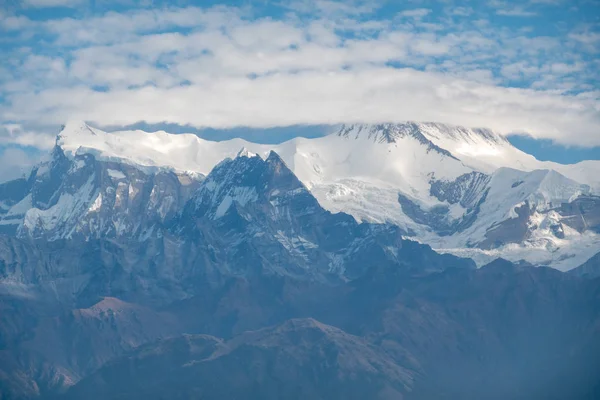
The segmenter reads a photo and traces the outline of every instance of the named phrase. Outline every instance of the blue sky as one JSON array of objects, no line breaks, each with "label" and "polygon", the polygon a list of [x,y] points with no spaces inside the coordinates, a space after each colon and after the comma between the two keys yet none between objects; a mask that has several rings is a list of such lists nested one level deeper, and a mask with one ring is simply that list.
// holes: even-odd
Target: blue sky
[{"label": "blue sky", "polygon": [[475,127],[488,127],[509,136],[513,143],[541,158],[567,162],[598,157],[600,142],[600,58],[600,6],[598,0],[452,1],[365,1],[303,0],[281,1],[230,1],[36,0],[5,0],[0,7],[0,163],[4,170],[27,167],[52,146],[58,126],[69,119],[82,119],[101,126],[124,126],[141,123],[192,127],[214,136],[236,134],[261,135],[317,135],[308,128],[279,128],[324,125],[351,122],[433,121]]},{"label": "blue sky", "polygon": [[569,146],[561,145],[547,139],[536,139],[526,136],[513,135],[508,137],[511,144],[521,150],[534,156],[541,161],[553,161],[565,164],[573,164],[585,160],[600,160],[600,147],[589,147]]}]

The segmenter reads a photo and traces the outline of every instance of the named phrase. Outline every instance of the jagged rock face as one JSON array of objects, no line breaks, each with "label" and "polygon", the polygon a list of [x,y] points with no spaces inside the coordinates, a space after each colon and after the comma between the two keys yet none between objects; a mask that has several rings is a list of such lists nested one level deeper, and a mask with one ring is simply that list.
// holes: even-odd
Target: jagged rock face
[{"label": "jagged rock face", "polygon": [[3,224],[0,224],[0,233],[15,233],[18,222],[11,223],[13,219],[17,219],[22,216],[25,210],[17,214],[12,218],[5,218],[13,207],[26,197],[32,185],[32,175],[28,179],[22,178],[0,184],[0,220]]},{"label": "jagged rock face", "polygon": [[[598,280],[578,278],[545,268],[519,267],[502,260],[476,271],[473,261],[433,251],[429,246],[403,239],[411,226],[413,234],[452,245],[492,248],[515,242],[537,243],[552,237],[567,241],[576,235],[591,235],[596,228],[597,200],[591,188],[550,170],[477,169],[472,150],[507,151],[507,143],[490,132],[413,123],[349,129],[352,134],[281,145],[282,156],[258,146],[213,166],[230,152],[228,143],[206,149],[200,140],[187,134],[170,139],[167,134],[123,133],[113,135],[79,125],[76,138],[62,133],[51,159],[37,168],[28,178],[0,185],[0,276],[0,396],[32,398],[65,394],[74,398],[232,398],[253,395],[257,398],[552,398],[598,398],[595,373],[600,367]],[[346,200],[358,215],[386,216],[383,221],[402,221],[405,225],[361,223],[348,214],[330,212]]]},{"label": "jagged rock face", "polygon": [[59,148],[55,148],[52,153],[51,160],[43,163],[34,168],[27,180],[23,179],[2,184],[0,192],[2,196],[0,200],[6,207],[6,212],[0,216],[0,226],[3,233],[15,234],[22,223],[27,212],[33,207],[47,208],[56,200],[54,196],[70,168],[69,161]]},{"label": "jagged rock face", "polygon": [[528,202],[513,209],[517,216],[506,220],[493,226],[485,233],[485,240],[477,244],[479,247],[485,249],[497,248],[508,243],[520,243],[524,241],[530,233],[528,223],[535,209],[531,208]]},{"label": "jagged rock face", "polygon": [[477,172],[473,172],[458,177],[455,181],[451,182],[431,180],[430,194],[441,201],[445,201],[451,204],[459,204],[465,208],[473,207],[481,201],[482,193],[485,193],[487,184],[489,183],[490,177],[485,174]]},{"label": "jagged rock face", "polygon": [[[336,279],[352,279],[360,275],[374,263],[403,263],[404,257],[409,257],[412,244],[402,239],[403,232],[394,226],[359,224],[348,215],[341,213],[333,214],[323,209],[304,185],[300,182],[276,153],[272,152],[265,161],[258,156],[250,157],[244,156],[225,161],[216,167],[203,183],[197,193],[171,228],[171,232],[195,238],[195,243],[222,265],[228,266],[228,273],[268,272],[286,275],[323,280]],[[420,266],[424,268],[438,268],[442,265],[434,261]],[[429,248],[423,247],[423,254],[428,253]],[[276,258],[267,254],[277,254]]]},{"label": "jagged rock face", "polygon": [[[219,282],[223,276],[245,276],[270,274],[329,282],[337,282],[355,278],[374,265],[394,265],[424,271],[440,270],[450,266],[474,268],[472,261],[450,256],[437,255],[430,247],[405,240],[399,227],[384,225],[360,224],[347,214],[333,214],[323,209],[312,195],[289,169],[275,152],[265,160],[257,157],[240,156],[223,162],[201,183],[180,214],[162,213],[161,203],[176,206],[163,195],[157,197],[163,201],[153,208],[153,193],[160,193],[162,181],[154,175],[143,197],[141,188],[137,195],[148,200],[136,203],[135,198],[118,189],[121,182],[139,182],[130,170],[123,168],[121,176],[114,171],[103,180],[111,188],[117,187],[115,197],[108,197],[97,210],[87,211],[76,221],[70,216],[54,231],[43,231],[53,236],[39,236],[32,243],[27,236],[22,238],[0,237],[0,275],[6,281],[36,285],[36,292],[55,295],[62,303],[82,306],[91,304],[104,296],[117,296],[128,301],[156,304],[165,304],[197,294],[198,286],[204,282]],[[105,170],[92,169],[93,162],[88,171],[72,178],[93,177]],[[133,218],[132,211],[137,207],[148,211],[147,219]],[[135,223],[132,229],[116,230],[114,221]],[[93,206],[96,200],[109,189],[86,197]],[[90,226],[103,228],[107,220],[112,222],[108,229],[84,230]],[[62,236],[65,227],[78,234]],[[122,216],[129,219],[117,220]]]},{"label": "jagged rock face", "polygon": [[[514,148],[501,136],[486,129],[469,129],[441,124],[408,122],[398,124],[344,125],[331,135],[316,139],[297,139],[278,145],[260,145],[237,139],[224,142],[209,142],[192,135],[170,135],[163,132],[147,133],[139,131],[106,133],[83,124],[68,124],[57,138],[57,146],[52,158],[29,177],[0,185],[0,233],[47,239],[59,239],[72,235],[87,238],[124,236],[141,240],[160,234],[159,226],[181,210],[200,180],[225,158],[234,156],[242,145],[265,159],[274,149],[326,211],[350,213],[356,220],[397,225],[402,232],[437,249],[474,257],[481,266],[489,259],[489,250],[515,261],[522,259],[567,270],[594,254],[589,250],[598,244],[596,208],[593,198],[598,195],[600,184],[589,170],[598,166],[593,162],[568,166],[538,161]],[[531,215],[516,224],[517,209],[524,209],[527,202]],[[67,222],[65,209],[77,209],[77,217]],[[242,201],[243,193],[232,193],[238,200]]]},{"label": "jagged rock face", "polygon": [[[223,162],[207,178],[188,201],[183,212],[172,217],[166,214],[162,229],[143,239],[107,234],[99,239],[80,240],[75,236],[59,238],[0,236],[0,270],[2,294],[18,300],[22,311],[31,305],[34,328],[13,313],[10,322],[16,328],[5,333],[2,340],[12,344],[6,358],[12,365],[8,380],[12,381],[27,371],[33,371],[19,388],[43,382],[34,393],[43,394],[58,391],[72,384],[107,360],[143,343],[169,335],[178,325],[178,312],[172,311],[166,315],[148,309],[186,303],[198,306],[192,313],[199,321],[185,326],[221,326],[238,311],[228,306],[224,320],[213,322],[214,314],[205,308],[223,296],[241,297],[239,292],[226,290],[232,279],[248,279],[261,281],[265,277],[279,277],[297,282],[321,282],[324,289],[361,275],[369,266],[380,265],[425,274],[453,267],[475,268],[470,260],[435,253],[430,247],[402,239],[401,231],[395,226],[360,224],[347,214],[333,214],[321,208],[316,200],[276,154],[272,153],[266,160],[245,155]],[[282,301],[274,305],[269,318],[281,319],[288,312]],[[81,165],[81,175],[73,174],[73,181],[97,174],[97,170]],[[246,317],[245,327],[260,324],[261,318]],[[116,216],[125,202],[108,203]],[[251,289],[246,302],[252,304],[257,293]],[[278,286],[267,286],[268,303],[276,294],[268,291]],[[109,181],[125,179],[113,171]],[[207,296],[207,301],[199,304],[190,299]],[[310,310],[314,307],[301,306],[301,301],[296,310]],[[321,390],[322,381],[317,381],[314,390]],[[125,177],[131,171],[120,170]]]},{"label": "jagged rock face", "polygon": [[400,138],[410,137],[415,139],[421,144],[426,146],[427,152],[434,151],[444,156],[446,156],[458,161],[450,152],[436,145],[421,132],[418,125],[414,123],[408,123],[404,124],[387,124],[365,125],[343,125],[337,135],[349,138],[353,137],[357,138],[363,135],[376,142],[381,143],[396,143]]},{"label": "jagged rock face", "polygon": [[183,206],[200,183],[200,177],[164,171],[144,172],[137,167],[117,162],[97,161],[92,154],[78,155],[71,159],[67,158],[60,147],[55,147],[51,160],[34,169],[29,179],[20,183],[19,192],[10,189],[17,183],[9,183],[0,187],[0,192],[11,193],[13,198],[3,197],[5,203],[12,204],[12,208],[1,217],[0,223],[6,233],[12,233],[24,238],[51,240],[78,238],[83,239],[115,237],[143,238],[157,232],[165,221],[173,217]]},{"label": "jagged rock face", "polygon": [[598,197],[589,194],[589,188],[552,171],[544,170],[525,172],[503,168],[490,175],[474,172],[459,176],[455,181],[441,180],[432,177],[430,181],[430,195],[442,203],[425,208],[417,201],[399,193],[398,200],[404,213],[414,221],[428,227],[439,235],[450,237],[449,241],[465,246],[486,250],[500,249],[509,244],[528,245],[532,247],[544,245],[549,252],[558,250],[555,243],[585,235],[593,242],[595,236],[587,234],[597,229]]},{"label": "jagged rock face", "polygon": [[[527,185],[527,178],[515,182],[507,192],[515,192],[515,201],[523,200],[513,206],[509,217],[490,226],[485,235],[485,239],[477,244],[482,248],[497,248],[509,243],[521,243],[534,242],[542,231],[548,232],[547,236],[562,239],[566,238],[568,229],[577,233],[569,233],[570,237],[598,231],[600,202],[598,197],[586,194],[588,189],[584,186],[568,181],[552,172],[540,171],[547,173],[539,189],[531,193],[521,189],[523,185]],[[559,181],[557,185],[547,184],[546,181]]]},{"label": "jagged rock face", "polygon": [[[351,398],[448,397],[453,398],[484,398],[493,391],[508,399],[519,393],[544,396],[552,391],[536,392],[536,383],[553,383],[543,376],[529,384],[519,381],[519,374],[509,372],[516,366],[529,365],[517,371],[531,377],[538,366],[574,363],[574,374],[556,367],[549,376],[565,377],[566,389],[590,390],[589,371],[597,368],[598,289],[595,280],[563,279],[561,272],[544,269],[519,269],[508,262],[477,270],[472,261],[434,252],[430,247],[402,238],[403,232],[396,226],[359,223],[347,214],[327,212],[275,152],[265,159],[243,153],[218,165],[199,185],[179,214],[166,214],[155,234],[140,237],[115,236],[84,240],[69,239],[47,240],[0,236],[0,302],[6,324],[0,336],[6,348],[0,350],[0,391],[31,396],[56,394],[75,384],[66,396],[95,398],[128,397],[236,397],[251,392],[258,398]],[[437,194],[459,205],[480,201],[470,191],[446,189]],[[185,336],[134,349],[154,340],[186,333],[209,334],[224,338]],[[557,352],[565,337],[579,344]],[[505,181],[507,186],[520,191],[528,184]],[[279,326],[254,333],[243,333],[275,324]],[[502,386],[493,380],[502,372]],[[464,179],[471,184],[477,187],[477,179]]]},{"label": "jagged rock face", "polygon": [[89,306],[105,296],[118,296],[123,299],[143,302],[164,303],[186,296],[182,289],[181,264],[185,261],[179,258],[172,262],[166,263],[161,239],[149,240],[142,242],[128,240],[116,241],[111,239],[82,241],[74,240],[59,240],[48,242],[37,241],[33,242],[22,239],[0,236],[0,274],[3,290],[13,295],[20,296],[49,297],[55,302],[71,307],[82,307]]},{"label": "jagged rock face", "polygon": [[567,203],[562,203],[560,207],[557,211],[561,217],[561,222],[571,227],[579,232],[583,232],[590,230],[600,233],[600,196],[587,196],[583,195],[578,197],[572,201]]},{"label": "jagged rock face", "polygon": [[225,216],[232,206],[241,210],[247,205],[249,209],[262,209],[265,214],[270,212],[270,219],[280,221],[292,222],[286,216],[293,216],[300,217],[317,213],[326,213],[307,189],[289,169],[275,152],[271,152],[268,158],[264,160],[257,155],[253,156],[239,156],[233,160],[225,160],[212,171],[195,196],[193,213],[197,217],[206,217],[214,220]]}]

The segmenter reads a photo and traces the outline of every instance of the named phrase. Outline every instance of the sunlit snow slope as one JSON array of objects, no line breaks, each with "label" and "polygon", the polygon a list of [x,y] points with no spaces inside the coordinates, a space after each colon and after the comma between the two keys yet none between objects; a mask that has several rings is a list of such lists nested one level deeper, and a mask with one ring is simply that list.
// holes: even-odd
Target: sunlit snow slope
[{"label": "sunlit snow slope", "polygon": [[[146,173],[165,171],[192,176],[207,175],[223,158],[234,157],[244,148],[265,158],[271,150],[276,151],[325,208],[349,213],[357,219],[397,224],[415,238],[440,250],[469,256],[482,263],[499,256],[516,261],[522,260],[567,270],[580,264],[600,250],[600,161],[586,161],[572,166],[539,161],[515,148],[503,137],[489,130],[465,128],[432,123],[417,123],[341,126],[328,136],[315,139],[297,138],[278,145],[260,145],[237,139],[219,142],[206,141],[192,134],[174,135],[163,132],[128,131],[107,133],[80,122],[69,122],[57,138],[57,145],[68,158],[89,154],[99,161],[128,165]],[[11,207],[5,207],[4,215],[22,215],[28,203],[21,202]]]}]

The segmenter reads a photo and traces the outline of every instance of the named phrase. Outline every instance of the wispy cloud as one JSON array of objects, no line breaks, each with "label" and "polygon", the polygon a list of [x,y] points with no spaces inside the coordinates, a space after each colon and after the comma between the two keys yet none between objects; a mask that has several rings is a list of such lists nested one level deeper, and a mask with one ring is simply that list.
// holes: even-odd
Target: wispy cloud
[{"label": "wispy cloud", "polygon": [[25,129],[19,124],[6,124],[4,125],[0,125],[0,146],[5,146],[16,145],[24,147],[33,147],[46,150],[52,148],[54,144],[54,137],[46,132],[38,132]]},{"label": "wispy cloud", "polygon": [[535,12],[525,10],[525,9],[519,7],[515,7],[511,9],[501,9],[496,11],[497,16],[498,15],[506,16],[519,17],[529,17],[537,15]]},{"label": "wispy cloud", "polygon": [[420,8],[416,9],[406,10],[399,13],[399,15],[406,17],[415,18],[417,19],[422,18],[426,16],[431,13],[430,9],[423,8]]},{"label": "wispy cloud", "polygon": [[[600,33],[596,32],[582,32],[580,33],[570,33],[569,37],[579,42],[589,45],[595,45],[600,44]],[[600,48],[596,47],[596,51],[600,52]]]},{"label": "wispy cloud", "polygon": [[355,16],[374,13],[373,12],[381,7],[382,3],[378,1],[368,0],[349,0],[345,1],[327,0],[293,0],[280,2],[279,5],[283,7],[298,13],[320,16],[324,15],[328,17],[343,16]]},{"label": "wispy cloud", "polygon": [[494,8],[496,14],[501,16],[520,17],[531,17],[537,15],[537,13],[526,9],[524,5],[520,3],[511,2],[504,0],[492,0],[488,2],[488,6]]},{"label": "wispy cloud", "polygon": [[22,5],[25,7],[43,8],[56,7],[76,7],[86,3],[88,0],[22,0]]},{"label": "wispy cloud", "polygon": [[3,165],[0,169],[0,182],[4,182],[13,179],[26,176],[31,169],[37,162],[39,158],[39,155],[33,155],[21,149],[12,147],[10,148],[0,148],[0,165]]},{"label": "wispy cloud", "polygon": [[448,10],[451,15],[460,16],[466,17],[471,15],[475,12],[474,11],[471,7],[453,7],[448,9]]}]

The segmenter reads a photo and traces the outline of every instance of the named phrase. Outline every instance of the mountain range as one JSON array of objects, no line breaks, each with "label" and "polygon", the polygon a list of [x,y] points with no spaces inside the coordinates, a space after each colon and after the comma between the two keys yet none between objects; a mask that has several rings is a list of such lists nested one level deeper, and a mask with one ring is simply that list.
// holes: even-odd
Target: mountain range
[{"label": "mountain range", "polygon": [[277,145],[252,144],[239,139],[210,143],[195,136],[135,131],[107,133],[80,122],[70,122],[60,131],[51,154],[25,177],[0,185],[0,398],[205,398],[328,398],[436,399],[441,398],[598,398],[600,385],[595,372],[600,366],[600,283],[596,269],[600,240],[600,162],[591,161],[570,165],[541,162],[511,146],[503,137],[488,130],[419,123],[342,126],[321,139],[296,139]]},{"label": "mountain range", "polygon": [[143,241],[142,225],[149,229],[177,212],[213,168],[226,158],[233,158],[243,149],[265,158],[274,150],[325,210],[350,214],[358,221],[394,224],[411,237],[440,251],[474,259],[480,266],[498,257],[566,270],[582,264],[599,250],[600,198],[600,161],[586,161],[572,165],[541,162],[515,148],[503,137],[489,130],[473,129],[429,123],[417,123],[341,126],[328,136],[315,139],[297,138],[278,145],[259,145],[236,139],[220,142],[207,141],[190,134],[172,135],[162,132],[130,131],[107,133],[80,122],[70,122],[57,137],[56,146],[50,159],[36,167],[29,177],[0,185],[0,230],[24,236],[54,239],[77,236],[88,238],[106,234],[132,236],[133,232]]}]

